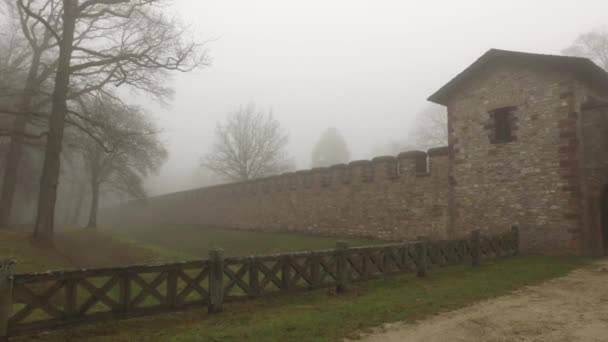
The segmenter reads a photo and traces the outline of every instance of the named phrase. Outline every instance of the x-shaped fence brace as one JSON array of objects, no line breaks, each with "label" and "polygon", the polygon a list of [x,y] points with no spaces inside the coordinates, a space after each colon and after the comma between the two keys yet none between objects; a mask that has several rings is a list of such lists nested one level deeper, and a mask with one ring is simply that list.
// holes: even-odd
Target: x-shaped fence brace
[{"label": "x-shaped fence brace", "polygon": [[8,332],[17,332],[30,329],[31,322],[36,322],[35,328],[47,328],[82,320],[100,313],[112,314],[127,314],[131,312],[144,312],[148,309],[169,310],[198,305],[215,305],[224,298],[249,298],[272,292],[312,289],[341,283],[406,272],[416,272],[420,275],[432,267],[457,264],[480,258],[484,259],[515,254],[518,249],[518,230],[514,229],[507,233],[491,236],[472,235],[471,239],[440,241],[421,240],[417,242],[348,248],[342,247],[332,250],[241,258],[222,258],[217,252],[209,260],[150,266],[135,266],[119,268],[16,275],[10,279],[13,285],[9,297],[13,310],[8,321],[4,322]]}]

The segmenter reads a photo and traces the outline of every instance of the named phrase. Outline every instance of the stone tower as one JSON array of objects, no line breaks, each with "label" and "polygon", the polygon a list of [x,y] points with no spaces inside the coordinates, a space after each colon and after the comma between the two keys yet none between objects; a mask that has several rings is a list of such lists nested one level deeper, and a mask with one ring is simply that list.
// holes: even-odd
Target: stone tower
[{"label": "stone tower", "polygon": [[608,74],[588,59],[571,57],[534,54],[492,49],[431,96],[429,100],[447,107],[450,152],[448,210],[450,235],[463,235],[474,229],[503,231],[512,225],[519,225],[521,233],[522,250],[546,254],[603,254],[608,236],[608,194],[605,189],[608,182],[608,110],[602,99],[608,99]]}]

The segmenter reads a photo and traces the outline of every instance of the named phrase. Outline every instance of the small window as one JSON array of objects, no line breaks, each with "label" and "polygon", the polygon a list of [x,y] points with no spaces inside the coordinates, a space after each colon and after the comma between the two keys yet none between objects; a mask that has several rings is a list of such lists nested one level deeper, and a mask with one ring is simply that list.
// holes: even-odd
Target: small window
[{"label": "small window", "polygon": [[492,111],[494,124],[494,143],[501,143],[508,142],[512,140],[512,113],[514,109],[513,107],[507,107],[503,108]]}]

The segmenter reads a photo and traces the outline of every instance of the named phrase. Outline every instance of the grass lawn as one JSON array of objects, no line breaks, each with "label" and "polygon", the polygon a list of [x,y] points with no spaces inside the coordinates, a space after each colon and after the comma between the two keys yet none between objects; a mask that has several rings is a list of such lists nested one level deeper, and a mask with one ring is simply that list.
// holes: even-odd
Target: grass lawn
[{"label": "grass lawn", "polygon": [[337,240],[344,240],[353,245],[368,245],[380,242],[378,240],[364,239],[343,239],[335,237],[324,237],[292,233],[257,232],[209,228],[197,226],[138,226],[134,227],[114,227],[105,229],[101,231],[111,231],[113,235],[123,236],[129,239],[145,243],[159,246],[163,248],[180,252],[197,258],[207,258],[210,250],[216,247],[224,249],[224,256],[245,256],[257,254],[264,254],[334,248]]},{"label": "grass lawn", "polygon": [[522,286],[539,283],[544,280],[565,274],[588,263],[589,259],[538,257],[503,258],[493,263],[487,263],[476,269],[466,266],[459,266],[432,270],[428,278],[422,279],[409,274],[355,284],[347,294],[338,296],[330,290],[318,290],[289,295],[279,295],[246,302],[225,305],[225,313],[209,316],[204,309],[131,320],[84,326],[37,336],[22,337],[23,341],[254,341],[336,341],[348,336],[356,336],[357,332],[391,321],[419,319],[432,314],[465,306],[477,301],[500,295]]}]

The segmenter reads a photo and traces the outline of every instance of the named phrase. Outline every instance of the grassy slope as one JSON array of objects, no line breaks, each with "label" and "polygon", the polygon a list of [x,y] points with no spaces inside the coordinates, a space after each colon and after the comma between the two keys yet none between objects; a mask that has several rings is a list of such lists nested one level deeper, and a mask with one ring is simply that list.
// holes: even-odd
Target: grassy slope
[{"label": "grassy slope", "polygon": [[29,234],[6,231],[0,231],[0,258],[4,259],[7,258],[17,260],[17,271],[21,273],[28,272],[44,271],[50,269],[60,269],[70,265],[69,259],[57,253],[51,245],[37,243],[30,238]]},{"label": "grassy slope", "polygon": [[[223,248],[226,256],[244,256],[256,254],[270,254],[284,252],[319,249],[334,248],[336,242],[340,238],[323,237],[291,233],[277,233],[241,231],[222,229],[205,228],[196,226],[138,226],[140,227],[117,228],[110,229],[114,233],[135,240],[164,247],[164,248],[203,258],[207,257],[210,249],[217,247]],[[352,245],[358,245],[378,243],[378,240],[360,239],[344,239]]]},{"label": "grassy slope", "polygon": [[67,331],[51,333],[37,338],[29,337],[24,340],[37,341],[223,341],[335,341],[347,336],[353,336],[355,332],[390,321],[419,319],[432,314],[461,307],[477,301],[503,294],[513,289],[565,274],[577,267],[584,265],[588,260],[576,258],[518,257],[503,260],[474,269],[466,266],[434,270],[428,278],[421,279],[408,275],[399,276],[357,284],[347,295],[336,296],[329,290],[319,290],[299,294],[268,297],[253,301],[226,305],[224,314],[208,316],[203,309],[179,313],[169,314],[142,319],[122,321],[99,325],[85,326]]},{"label": "grassy slope", "polygon": [[132,241],[93,230],[76,230],[56,234],[54,241],[50,243],[40,243],[30,238],[30,234],[22,232],[0,231],[0,258],[9,258],[17,261],[16,273],[37,272],[69,268],[81,268],[102,267],[129,264],[167,261],[184,259],[184,254],[163,249],[157,246],[147,245],[143,243],[136,243]]}]

